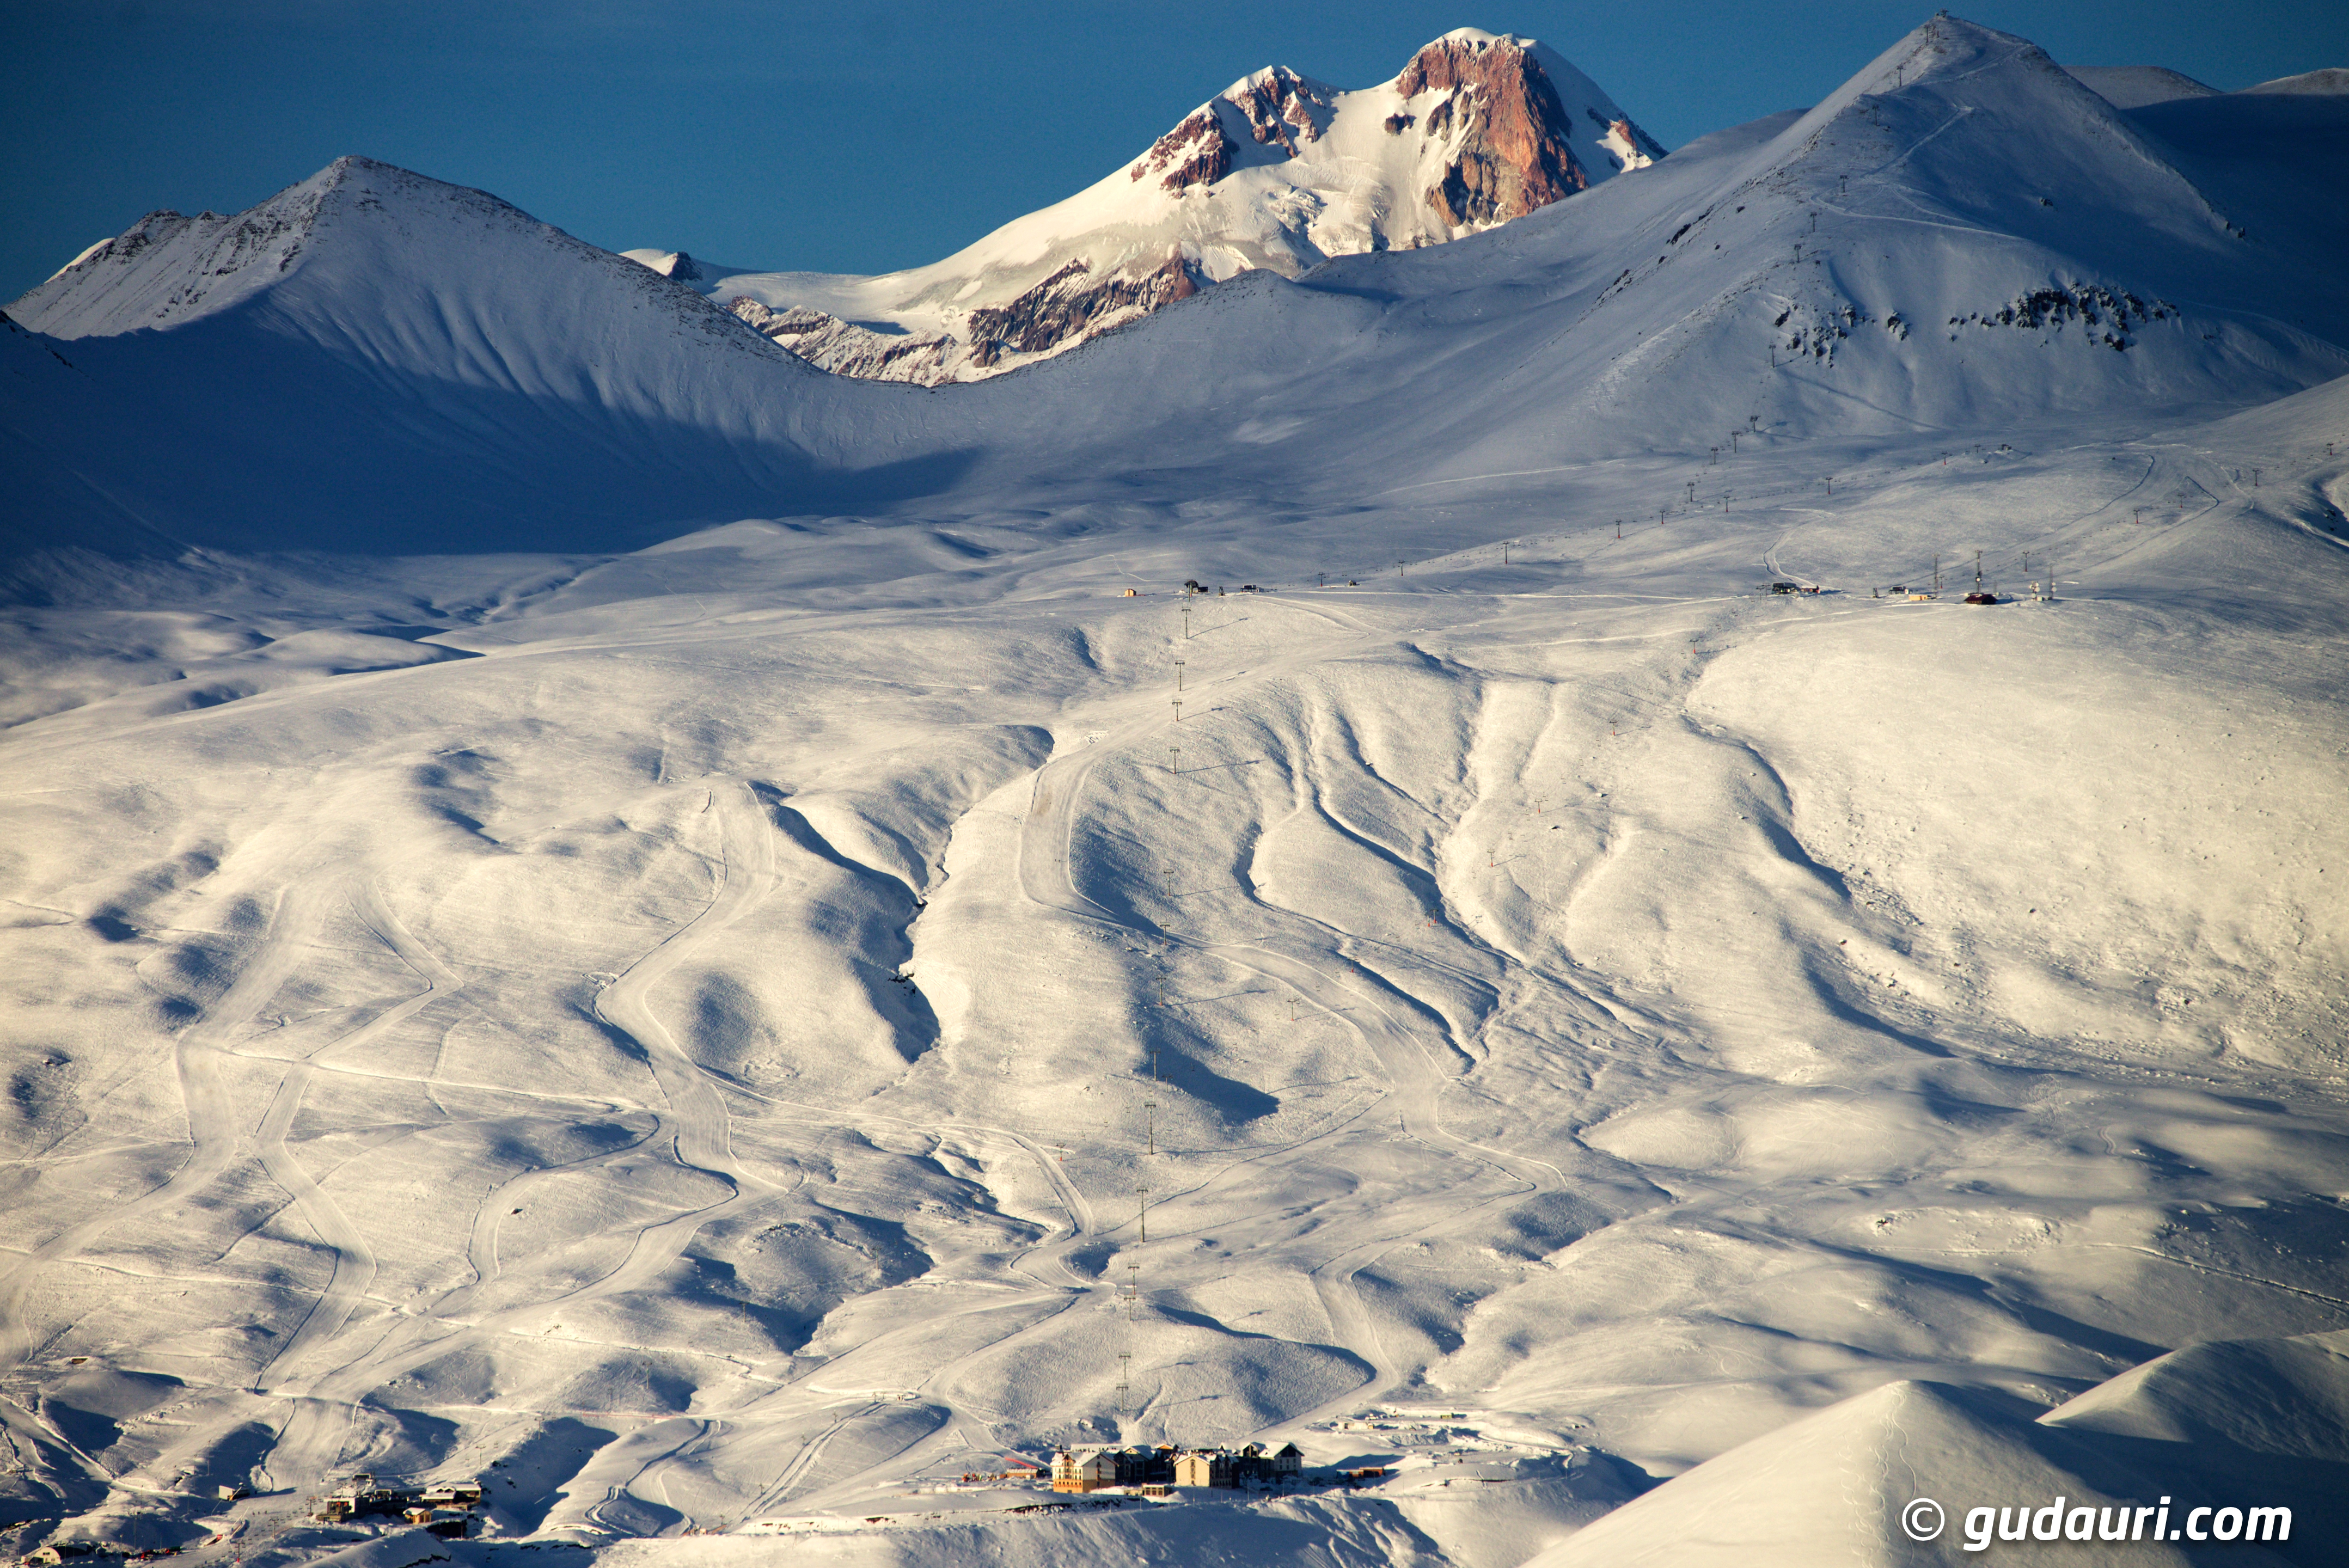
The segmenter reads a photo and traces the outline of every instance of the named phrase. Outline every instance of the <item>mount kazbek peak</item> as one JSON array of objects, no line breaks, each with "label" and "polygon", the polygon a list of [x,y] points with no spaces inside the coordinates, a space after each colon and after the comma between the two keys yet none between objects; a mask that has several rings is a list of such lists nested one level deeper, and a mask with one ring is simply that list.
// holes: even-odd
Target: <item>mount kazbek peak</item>
[{"label": "mount kazbek peak", "polygon": [[[1052,356],[1216,283],[1257,269],[1292,277],[1335,256],[1442,243],[1506,222],[1662,157],[1666,151],[1576,67],[1536,40],[1460,28],[1426,45],[1388,83],[1348,92],[1278,66],[1241,78],[1184,118],[1139,156],[1077,195],[1012,222],[931,266],[876,277],[731,272],[701,264],[698,286],[776,342],[820,367],[850,377],[932,384],[980,379]],[[655,265],[667,252],[629,253]]]}]

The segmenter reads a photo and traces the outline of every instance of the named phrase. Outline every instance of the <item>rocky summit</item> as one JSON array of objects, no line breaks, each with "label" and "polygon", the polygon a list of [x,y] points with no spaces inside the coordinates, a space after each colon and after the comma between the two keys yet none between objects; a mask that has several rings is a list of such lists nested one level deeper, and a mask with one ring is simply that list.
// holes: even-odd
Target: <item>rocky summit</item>
[{"label": "rocky summit", "polygon": [[[1239,273],[1266,270],[1291,278],[1336,256],[1439,244],[1512,221],[1663,157],[1665,150],[1572,64],[1535,40],[1463,28],[1427,44],[1389,82],[1346,92],[1281,66],[1257,71],[1203,103],[1116,172],[1058,205],[1018,220],[956,255],[922,269],[869,278],[790,273],[678,272],[791,352],[838,375],[932,385],[984,378],[1060,353]],[[666,268],[671,252],[628,253]]]}]

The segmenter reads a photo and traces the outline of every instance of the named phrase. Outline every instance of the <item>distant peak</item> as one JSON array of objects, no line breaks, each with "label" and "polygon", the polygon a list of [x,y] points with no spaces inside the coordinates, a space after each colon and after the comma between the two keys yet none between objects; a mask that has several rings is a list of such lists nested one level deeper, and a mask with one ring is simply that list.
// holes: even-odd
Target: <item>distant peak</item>
[{"label": "distant peak", "polygon": [[1131,178],[1136,181],[1155,174],[1165,190],[1176,192],[1194,185],[1214,185],[1238,166],[1247,145],[1279,149],[1282,156],[1294,158],[1302,147],[1317,140],[1330,122],[1339,90],[1278,65],[1244,77],[1188,116],[1131,167]]},{"label": "distant peak", "polygon": [[1522,47],[1531,42],[1512,34],[1496,34],[1473,26],[1462,26],[1442,35],[1426,47],[1450,43],[1464,44],[1480,48],[1498,43],[1505,43]]},{"label": "distant peak", "polygon": [[2326,95],[2349,94],[2349,67],[2324,67],[2265,82],[2243,90],[2250,93],[2282,95]]},{"label": "distant peak", "polygon": [[647,248],[622,251],[619,254],[662,275],[682,282],[699,282],[705,274],[688,253],[668,252]]},{"label": "distant peak", "polygon": [[2128,109],[2180,99],[2217,96],[2218,89],[2167,67],[2141,66],[2137,67],[2066,67],[2063,69],[2118,108]]},{"label": "distant peak", "polygon": [[1339,89],[1299,73],[1286,66],[1276,65],[1260,68],[1237,80],[1216,96],[1221,99],[1234,100],[1249,94],[1283,88],[1324,97],[1334,96]]}]

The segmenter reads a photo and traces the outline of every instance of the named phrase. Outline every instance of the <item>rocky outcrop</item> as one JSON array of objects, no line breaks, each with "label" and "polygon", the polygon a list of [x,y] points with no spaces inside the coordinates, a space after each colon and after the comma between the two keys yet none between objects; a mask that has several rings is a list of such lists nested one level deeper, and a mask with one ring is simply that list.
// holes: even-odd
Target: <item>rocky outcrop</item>
[{"label": "rocky outcrop", "polygon": [[1164,136],[1129,170],[1134,181],[1155,174],[1168,191],[1218,182],[1238,166],[1241,135],[1261,147],[1278,147],[1289,158],[1319,138],[1334,110],[1335,90],[1282,67],[1272,67],[1249,77],[1200,108]]},{"label": "rocky outcrop", "polygon": [[936,386],[996,371],[1046,356],[1196,293],[1200,283],[1178,253],[1152,272],[1123,270],[1096,277],[1086,259],[1074,259],[1004,305],[973,309],[967,317],[968,339],[947,334],[887,334],[810,307],[773,308],[748,296],[735,299],[730,306],[733,314],[787,351],[829,372],[850,377]]},{"label": "rocky outcrop", "polygon": [[1210,185],[1223,179],[1233,168],[1234,145],[1211,105],[1198,109],[1161,138],[1133,167],[1130,177],[1135,181],[1164,171],[1164,188],[1173,192],[1193,185]]},{"label": "rocky outcrop", "polygon": [[772,308],[748,297],[735,299],[730,307],[733,314],[787,351],[826,371],[852,377],[936,386],[957,380],[953,366],[960,358],[958,340],[948,335],[884,334],[810,307]]},{"label": "rocky outcrop", "polygon": [[1508,221],[1587,188],[1589,179],[1571,150],[1572,121],[1542,66],[1514,40],[1446,37],[1423,48],[1395,81],[1396,90],[1408,100],[1430,94],[1444,95],[1425,114],[1428,135],[1451,137],[1458,149],[1441,178],[1426,193],[1426,201],[1454,228],[1477,228]]},{"label": "rocky outcrop", "polygon": [[1088,263],[1080,257],[1004,306],[972,310],[968,318],[972,364],[990,368],[1009,356],[1034,356],[1050,352],[1071,340],[1092,335],[1198,292],[1197,283],[1178,253],[1153,272],[1140,274],[1119,273],[1093,282]]},{"label": "rocky outcrop", "polygon": [[1334,89],[1303,77],[1284,67],[1273,67],[1257,73],[1219,98],[1237,110],[1247,120],[1253,139],[1259,145],[1278,145],[1291,157],[1298,155],[1301,144],[1318,140],[1333,110]]}]

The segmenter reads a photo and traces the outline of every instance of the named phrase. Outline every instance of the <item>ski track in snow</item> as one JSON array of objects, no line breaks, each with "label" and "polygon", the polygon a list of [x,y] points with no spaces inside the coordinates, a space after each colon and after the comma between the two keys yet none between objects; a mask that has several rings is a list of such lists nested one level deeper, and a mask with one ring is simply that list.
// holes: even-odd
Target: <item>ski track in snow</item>
[{"label": "ski track in snow", "polygon": [[[1669,529],[1618,542],[1608,528],[1517,535],[1529,580],[1495,593],[1478,550],[1456,551],[1400,586],[1319,603],[1231,604],[1186,645],[1205,712],[1181,728],[1197,769],[1139,762],[1176,728],[1134,677],[1095,690],[1061,727],[1062,745],[1019,785],[1027,809],[1000,829],[981,803],[947,822],[950,841],[970,838],[1036,919],[1081,927],[1246,978],[1241,994],[1289,996],[1299,1017],[1337,1026],[1374,1076],[1305,1124],[1215,1158],[1184,1153],[1154,1176],[1146,1246],[1122,1197],[1109,1218],[1038,1129],[1001,1118],[820,1101],[704,1066],[677,1033],[675,978],[781,898],[773,823],[739,776],[663,777],[664,799],[697,795],[715,848],[702,903],[597,985],[594,1015],[640,1051],[650,1122],[617,1144],[488,1183],[461,1228],[472,1278],[384,1313],[371,1308],[385,1255],[367,1222],[321,1183],[295,1131],[322,1082],[454,1087],[385,1054],[403,1026],[477,989],[482,968],[412,934],[379,876],[303,873],[284,883],[233,982],[172,1044],[190,1153],[162,1184],[49,1237],[6,1274],[12,1354],[36,1355],[25,1294],[40,1272],[67,1266],[119,1224],[183,1207],[249,1150],[333,1264],[244,1392],[222,1396],[140,1470],[153,1478],[198,1460],[222,1429],[255,1418],[276,1429],[265,1477],[307,1486],[369,1451],[371,1403],[398,1380],[471,1348],[544,1338],[564,1315],[657,1297],[672,1268],[711,1226],[802,1192],[806,1179],[745,1150],[730,1101],[760,1119],[759,1150],[816,1149],[883,1132],[996,1150],[1027,1166],[1056,1222],[951,1294],[878,1313],[811,1364],[668,1414],[628,1418],[559,1485],[550,1523],[598,1542],[636,1534],[872,1508],[909,1476],[947,1468],[1003,1414],[976,1396],[1059,1354],[1072,1324],[1117,1305],[1103,1245],[1142,1261],[1193,1246],[1194,1213],[1224,1212],[1287,1171],[1375,1171],[1390,1150],[1440,1162],[1400,1187],[1377,1177],[1251,1224],[1248,1245],[1304,1284],[1321,1327],[1286,1338],[1337,1356],[1345,1380],[1291,1405],[1256,1436],[1313,1442],[1329,1421],[1409,1393],[1428,1365],[1418,1339],[1399,1340],[1388,1297],[1397,1260],[1549,1195],[1607,1210],[1618,1202],[1588,1177],[1622,1169],[1585,1145],[1565,1164],[1449,1125],[1464,1109],[1487,1126],[1514,1109],[1482,1083],[1485,1047],[1451,1037],[1444,995],[1475,998],[1470,1016],[1500,1016],[1512,1005],[1486,975],[1539,971],[1552,1016],[1618,1042],[1604,1053],[1663,1084],[1692,1080],[1665,1042],[1689,1040],[1692,1005],[1724,1026],[1775,1026],[1768,1010],[1646,996],[1596,970],[1549,967],[1485,883],[1546,841],[1490,791],[1531,790],[1545,746],[1584,747],[1556,726],[1612,713],[1615,745],[1640,737],[1748,758],[1732,771],[1778,769],[1770,741],[1721,727],[1697,706],[1725,661],[1785,638],[1872,634],[1904,612],[1848,596],[1786,605],[1716,593],[1590,584],[1581,563],[1667,545]],[[1389,648],[1466,695],[1462,788],[1426,872],[1346,791],[1377,770],[1361,734],[1317,739],[1273,839],[1315,825],[1441,912],[1441,943],[1349,929],[1243,883],[1245,919],[1198,929],[1112,910],[1084,894],[1076,860],[1079,828],[1120,805],[1103,769],[1153,768],[1176,806],[1225,777],[1216,736],[1328,660],[1356,661]],[[2066,551],[2066,575],[2148,570],[2243,505],[2158,453],[2082,451],[2055,462],[2077,499],[2032,537]],[[547,1184],[646,1156],[719,1187],[712,1200],[636,1216],[602,1238],[619,1251],[588,1276],[537,1287],[541,1260],[501,1248],[501,1223]],[[330,700],[587,659],[713,656],[855,626],[854,612],[768,626],[719,623],[548,639],[468,665],[352,678]],[[263,1054],[244,1034],[297,977],[338,910],[372,935],[416,988],[371,1002],[351,1026]],[[1830,503],[1755,510],[1709,525],[1770,575],[1848,583],[1837,531],[1886,491],[1855,465]],[[1664,825],[1558,798],[1546,816],[1604,830],[1568,879],[1526,870],[1565,926],[1615,918],[1607,891]],[[1679,1221],[1744,1232],[1804,1183],[1677,1170],[1659,1174]],[[2335,1314],[2349,1309],[2318,1284],[2131,1241],[2092,1241],[2077,1255],[2126,1255]],[[173,720],[174,733],[293,718],[329,698],[295,688]],[[561,1117],[625,1103],[578,1086],[519,1081],[496,1090]],[[1573,678],[1501,679],[1488,661],[1496,655],[1619,662]],[[5,1407],[12,1429],[101,1476],[110,1473],[28,1408]],[[2154,526],[2114,521],[2165,483],[2197,499]],[[713,1505],[702,1469],[766,1466],[759,1485]],[[1875,465],[1900,485],[1943,482],[1936,456]],[[1133,1421],[1160,1420],[1165,1391],[1144,1379]],[[1916,1026],[1898,1007],[1853,1015],[1892,1035]],[[1716,856],[1742,853],[1726,820],[1701,841]],[[1123,615],[1172,615],[1149,605],[1102,613],[1096,641]],[[1251,637],[1299,651],[1274,658]]]}]

